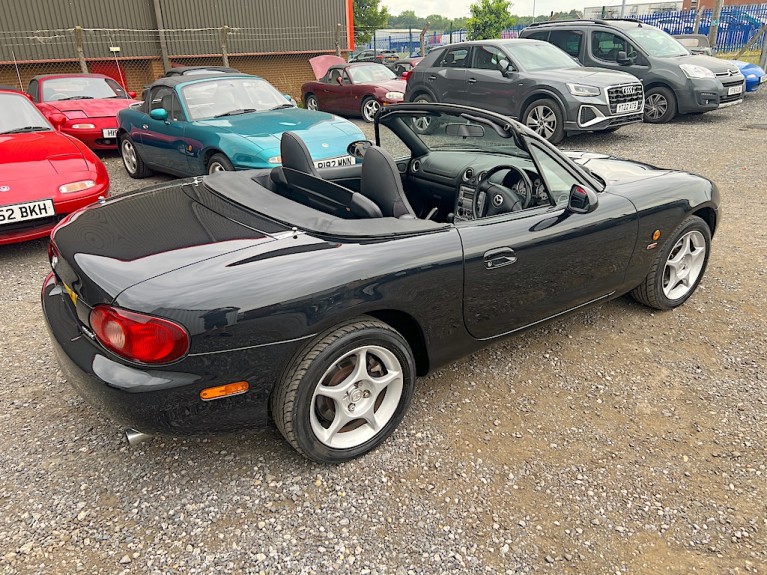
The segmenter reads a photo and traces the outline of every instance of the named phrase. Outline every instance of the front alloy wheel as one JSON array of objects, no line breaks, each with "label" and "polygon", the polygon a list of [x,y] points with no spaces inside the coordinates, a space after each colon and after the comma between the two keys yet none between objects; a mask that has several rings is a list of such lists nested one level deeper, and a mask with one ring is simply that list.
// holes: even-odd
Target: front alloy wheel
[{"label": "front alloy wheel", "polygon": [[375,98],[369,97],[364,100],[362,104],[361,111],[363,119],[367,122],[373,123],[376,113],[381,109],[381,105]]},{"label": "front alloy wheel", "polygon": [[558,144],[564,137],[564,122],[563,117],[558,105],[552,99],[544,99],[533,102],[525,111],[523,115],[523,123],[529,128],[548,141],[553,144]]}]

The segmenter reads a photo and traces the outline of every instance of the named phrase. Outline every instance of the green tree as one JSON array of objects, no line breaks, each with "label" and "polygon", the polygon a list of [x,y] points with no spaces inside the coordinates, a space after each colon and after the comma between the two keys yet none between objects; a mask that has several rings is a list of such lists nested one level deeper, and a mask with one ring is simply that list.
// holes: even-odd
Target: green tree
[{"label": "green tree", "polygon": [[422,28],[426,19],[417,16],[413,10],[406,10],[395,16],[390,16],[388,26],[392,28]]},{"label": "green tree", "polygon": [[380,0],[354,0],[353,7],[355,34],[355,44],[364,44],[370,41],[373,31],[387,26],[390,15],[386,7],[380,5]]},{"label": "green tree", "polygon": [[501,32],[513,25],[513,20],[509,12],[511,4],[508,0],[480,0],[470,6],[471,16],[467,23],[467,30],[469,39],[474,40],[491,39],[500,37]]}]

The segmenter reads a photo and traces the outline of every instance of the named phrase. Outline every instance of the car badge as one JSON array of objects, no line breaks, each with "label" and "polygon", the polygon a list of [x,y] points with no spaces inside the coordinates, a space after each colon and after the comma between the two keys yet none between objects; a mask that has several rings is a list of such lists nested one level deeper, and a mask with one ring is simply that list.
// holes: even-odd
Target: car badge
[{"label": "car badge", "polygon": [[622,93],[625,95],[630,95],[635,93],[636,87],[634,86],[627,86],[622,88]]},{"label": "car badge", "polygon": [[498,194],[497,194],[493,196],[492,201],[494,206],[496,207],[500,207],[503,203],[504,199],[502,195]]},{"label": "car badge", "polygon": [[0,192],[7,192],[11,190],[10,186],[5,185],[1,185],[3,186],[0,186]]}]

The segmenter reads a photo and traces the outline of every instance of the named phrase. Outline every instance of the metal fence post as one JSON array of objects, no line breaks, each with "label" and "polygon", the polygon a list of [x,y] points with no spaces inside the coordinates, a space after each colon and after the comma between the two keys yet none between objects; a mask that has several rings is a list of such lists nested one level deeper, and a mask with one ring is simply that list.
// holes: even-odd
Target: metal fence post
[{"label": "metal fence post", "polygon": [[227,38],[230,28],[227,26],[223,26],[220,30],[220,45],[222,56],[223,66],[228,67],[229,65],[227,47]]},{"label": "metal fence post", "polygon": [[80,66],[82,72],[87,74],[89,72],[83,49],[83,38],[82,40],[83,28],[80,26],[76,26],[73,30],[74,40],[76,51]]},{"label": "metal fence post", "polygon": [[762,43],[762,47],[760,60],[760,64],[759,64],[762,69],[767,69],[767,29],[764,33],[764,37]]},{"label": "metal fence post", "polygon": [[168,54],[163,21],[160,3],[160,0],[154,0],[155,19],[159,36],[159,40],[164,71],[166,72],[170,70],[171,66]]},{"label": "metal fence post", "polygon": [[335,38],[335,42],[336,56],[340,57],[341,55],[340,41],[341,33],[341,24],[337,22]]},{"label": "metal fence post", "polygon": [[423,58],[426,55],[425,46],[425,37],[428,27],[428,22],[427,24],[422,30],[420,34],[420,53]]},{"label": "metal fence post", "polygon": [[711,24],[708,37],[709,43],[712,48],[716,50],[716,42],[718,33],[719,21],[721,16],[721,12],[723,0],[716,0],[714,8],[712,15]]}]

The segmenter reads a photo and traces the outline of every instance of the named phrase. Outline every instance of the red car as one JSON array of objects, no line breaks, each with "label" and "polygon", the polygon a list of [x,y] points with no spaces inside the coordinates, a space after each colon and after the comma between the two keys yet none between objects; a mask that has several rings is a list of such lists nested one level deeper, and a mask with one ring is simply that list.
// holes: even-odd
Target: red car
[{"label": "red car", "polygon": [[134,100],[135,92],[128,92],[112,78],[101,74],[56,74],[35,76],[30,82],[27,91],[42,113],[50,120],[51,114],[62,113],[66,119],[60,130],[85,142],[92,149],[117,149],[117,112],[138,101]]},{"label": "red car", "polygon": [[306,108],[345,115],[361,115],[365,121],[372,122],[379,109],[383,106],[403,102],[406,82],[398,78],[394,72],[386,66],[375,63],[347,63],[341,57],[325,55],[316,57],[309,60],[317,81],[305,83],[302,87],[302,96]]},{"label": "red car", "polygon": [[[108,196],[109,180],[105,167],[90,149],[81,142],[54,129],[25,94],[8,90],[0,90],[0,245],[25,241],[47,236],[51,230],[64,216],[96,201],[99,196]],[[54,124],[66,122],[62,114],[52,114]]]}]

